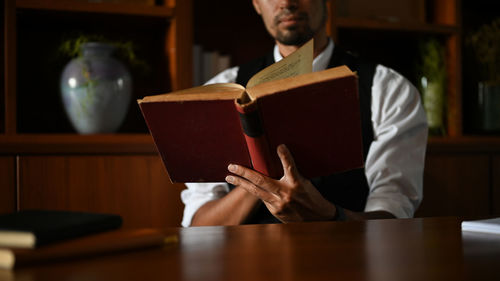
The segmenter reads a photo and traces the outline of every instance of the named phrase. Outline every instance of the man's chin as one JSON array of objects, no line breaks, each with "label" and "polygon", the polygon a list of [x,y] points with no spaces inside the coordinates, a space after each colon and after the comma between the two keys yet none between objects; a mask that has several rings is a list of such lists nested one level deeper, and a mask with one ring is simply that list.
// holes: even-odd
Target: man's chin
[{"label": "man's chin", "polygon": [[311,32],[286,31],[288,32],[286,32],[281,33],[281,32],[277,34],[275,39],[282,44],[287,45],[295,46],[302,45],[308,41],[313,37],[313,33]]}]

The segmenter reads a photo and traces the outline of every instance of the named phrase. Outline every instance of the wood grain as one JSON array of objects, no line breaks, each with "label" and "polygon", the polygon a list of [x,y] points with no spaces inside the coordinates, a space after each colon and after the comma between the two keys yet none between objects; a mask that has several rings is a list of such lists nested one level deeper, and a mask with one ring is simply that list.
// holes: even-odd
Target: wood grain
[{"label": "wood grain", "polygon": [[424,176],[424,195],[422,203],[416,214],[417,217],[424,216],[483,216],[489,214],[489,159],[488,155],[454,154],[428,154],[425,165]]},{"label": "wood grain", "polygon": [[157,155],[157,151],[152,138],[150,134],[92,134],[88,135],[68,134],[16,134],[14,135],[0,135],[0,154],[66,154],[124,154],[144,154]]},{"label": "wood grain", "polygon": [[456,155],[465,154],[487,154],[485,155],[491,154],[500,153],[500,138],[497,136],[463,136],[461,137],[455,137],[451,138],[447,137],[430,137],[428,141],[427,154],[438,154],[442,153],[451,154],[458,154]]},{"label": "wood grain", "polygon": [[431,15],[433,16],[431,19],[433,23],[442,24],[455,25],[461,21],[460,16],[460,0],[436,0],[432,1],[427,1],[430,5],[431,10],[434,11]]},{"label": "wood grain", "polygon": [[0,157],[0,214],[7,213],[15,211],[16,207],[16,162],[15,157]]},{"label": "wood grain", "polygon": [[459,218],[427,218],[426,219],[380,220],[361,222],[336,222],[253,225],[229,227],[200,227],[165,229],[165,233],[179,235],[179,244],[165,248],[70,262],[65,262],[22,268],[12,273],[12,279],[37,280],[78,280],[88,278],[95,280],[201,280],[209,281],[240,280],[262,281],[271,280],[372,280],[376,281],[411,280],[497,280],[498,274],[495,265],[500,258],[500,239],[488,239],[461,233]]},{"label": "wood grain", "polygon": [[179,193],[185,186],[181,184],[172,185],[169,181],[168,177],[159,157],[146,155],[134,155],[130,156],[20,156],[20,209],[29,209],[33,208],[71,210],[91,211],[121,214],[124,220],[124,227],[155,227],[176,226],[180,225],[183,207]]},{"label": "wood grain", "polygon": [[[6,107],[5,100],[5,59],[4,55],[5,41],[5,22],[3,19],[0,23],[0,81],[0,134],[4,134],[6,122],[5,115],[5,111]],[[2,15],[2,19],[6,18],[5,17],[5,3],[0,4],[0,15]]]},{"label": "wood grain", "polygon": [[5,125],[4,129],[6,134],[15,134],[17,129],[17,99],[16,95],[17,83],[17,65],[16,61],[17,51],[16,18],[15,0],[4,0],[4,23],[5,53],[3,54],[5,57],[4,95],[5,101]]},{"label": "wood grain", "polygon": [[16,0],[17,9],[28,9],[45,10],[67,12],[83,12],[100,13],[111,14],[134,15],[154,17],[171,17],[173,14],[173,9],[168,7],[156,6],[152,6],[143,4],[117,3],[97,3],[90,3],[93,1],[73,1],[69,3],[67,0],[47,0],[43,1],[31,0]]},{"label": "wood grain", "polygon": [[431,24],[417,23],[397,22],[397,23],[380,20],[372,19],[349,18],[345,17],[336,17],[336,23],[338,28],[363,29],[378,31],[389,30],[409,31],[451,35],[458,32],[458,27],[455,25],[445,25]]},{"label": "wood grain", "polygon": [[166,30],[165,53],[166,53],[170,63],[169,68],[173,91],[192,87],[192,53],[193,37],[192,14],[192,5],[191,0],[187,0],[183,1],[177,1],[175,11],[176,15],[170,24],[168,30]]},{"label": "wood grain", "polygon": [[461,53],[461,37],[460,32],[456,34],[448,37],[446,41],[446,48],[447,88],[446,96],[447,100],[447,116],[448,136],[453,137],[462,136],[462,127],[463,129],[462,120],[463,116],[462,111],[462,85],[461,76],[462,72]]},{"label": "wood grain", "polygon": [[492,166],[491,170],[492,178],[492,186],[491,195],[492,199],[491,201],[492,207],[491,209],[492,215],[496,216],[500,216],[500,155],[494,155],[492,161]]}]

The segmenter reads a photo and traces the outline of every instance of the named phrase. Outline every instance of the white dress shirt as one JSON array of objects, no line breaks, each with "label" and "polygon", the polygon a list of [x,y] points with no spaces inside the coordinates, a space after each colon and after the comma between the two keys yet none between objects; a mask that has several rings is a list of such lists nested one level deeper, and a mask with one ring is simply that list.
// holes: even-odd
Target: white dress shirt
[{"label": "white dress shirt", "polygon": [[[371,109],[371,120],[373,125],[374,139],[370,147],[365,163],[365,172],[369,187],[369,193],[364,212],[375,211],[385,211],[389,212],[398,218],[411,218],[423,198],[423,173],[428,130],[426,116],[420,101],[419,93],[413,85],[402,76],[393,70],[377,64],[373,79]],[[186,227],[190,226],[193,216],[200,207],[207,202],[223,197],[230,191],[227,183],[186,183],[187,189],[182,191],[181,198],[185,206],[182,225]],[[324,51],[314,58],[313,65],[313,71],[323,70],[327,68],[334,49],[334,42],[330,39],[328,45]],[[239,67],[233,67],[221,72],[205,84],[235,82]],[[276,44],[274,51],[275,61],[280,61],[282,57]]]}]

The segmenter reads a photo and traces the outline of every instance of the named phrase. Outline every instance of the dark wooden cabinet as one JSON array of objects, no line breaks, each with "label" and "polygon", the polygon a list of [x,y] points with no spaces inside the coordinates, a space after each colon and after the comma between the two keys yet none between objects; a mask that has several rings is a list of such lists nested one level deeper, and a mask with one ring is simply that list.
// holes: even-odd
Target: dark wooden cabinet
[{"label": "dark wooden cabinet", "polygon": [[489,197],[490,190],[489,167],[490,158],[486,155],[436,154],[429,153],[427,156],[424,177],[424,197],[417,216],[476,216],[489,214],[490,210]]},{"label": "dark wooden cabinet", "polygon": [[105,155],[19,156],[19,210],[36,208],[47,209],[78,210],[120,214],[123,218],[125,227],[159,227],[180,225],[182,214],[182,205],[179,195],[180,190],[184,188],[183,184],[171,185],[160,158],[155,155],[137,155]]},{"label": "dark wooden cabinet", "polygon": [[0,214],[14,211],[16,207],[16,161],[15,157],[6,157],[0,156]]},{"label": "dark wooden cabinet", "polygon": [[125,227],[154,227],[179,226],[182,218],[183,205],[180,199],[180,191],[186,187],[182,184],[172,184],[160,158],[157,153],[150,136],[141,134],[111,135],[92,135],[84,136],[70,134],[66,135],[16,135],[0,138],[0,155],[18,154],[15,156],[0,156],[0,213],[11,212],[15,210],[34,209],[50,209],[113,213],[120,214],[123,218]]},{"label": "dark wooden cabinet", "polygon": [[[171,184],[161,162],[135,100],[147,95],[185,88],[191,85],[192,8],[190,0],[140,1],[123,3],[119,1],[50,0],[44,1],[30,0],[6,0],[1,2],[1,22],[0,133],[0,213],[32,208],[63,209],[117,213],[123,216],[125,227],[154,226],[159,227],[180,225],[182,210],[179,193],[184,186]],[[130,68],[133,79],[132,98],[127,117],[117,133],[102,135],[77,135],[67,120],[59,94],[59,79],[61,70],[70,59],[58,57],[58,48],[64,39],[76,37],[80,34],[101,35],[109,40],[132,42],[136,48],[136,54],[149,66],[149,73],[139,73]]]},{"label": "dark wooden cabinet", "polygon": [[[76,133],[70,124],[65,114],[60,95],[60,77],[62,70],[71,58],[64,55],[60,50],[62,43],[80,36],[98,36],[114,42],[127,42],[132,44],[137,58],[143,62],[145,67],[138,68],[123,61],[130,71],[132,78],[132,101],[148,95],[189,87],[191,83],[191,8],[190,1],[176,1],[170,0],[161,5],[153,5],[139,2],[135,4],[103,1],[57,0],[46,1],[26,0],[4,0],[3,5],[4,39],[4,75],[5,83],[3,92],[4,112],[1,117],[5,134],[33,134]],[[126,117],[118,133],[147,133],[147,129],[137,106],[134,102],[130,102]]]},{"label": "dark wooden cabinet", "polygon": [[499,215],[500,205],[500,139],[491,137],[463,137],[450,139],[438,138],[431,138],[427,150],[424,174],[424,195],[422,203],[416,214],[417,217],[440,216],[462,216],[471,217],[480,216]]},{"label": "dark wooden cabinet", "polygon": [[492,214],[496,216],[500,216],[500,155],[493,156],[492,163],[491,173],[492,179],[491,199],[492,205]]}]

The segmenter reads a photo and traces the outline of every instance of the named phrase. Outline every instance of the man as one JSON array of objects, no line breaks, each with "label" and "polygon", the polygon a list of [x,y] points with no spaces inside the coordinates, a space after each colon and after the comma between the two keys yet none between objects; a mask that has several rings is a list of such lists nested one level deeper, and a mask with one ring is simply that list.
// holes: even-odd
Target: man
[{"label": "man", "polygon": [[365,168],[331,176],[312,179],[304,179],[293,163],[293,151],[289,152],[285,145],[280,145],[277,150],[285,175],[277,181],[247,168],[233,164],[229,165],[227,183],[186,183],[188,189],[183,191],[181,197],[186,206],[184,211],[183,226],[196,225],[223,225],[249,223],[342,220],[352,220],[412,217],[422,198],[422,180],[427,133],[427,123],[417,90],[403,77],[394,71],[383,66],[363,62],[336,47],[326,33],[326,0],[253,0],[254,8],[262,18],[267,29],[276,42],[274,53],[244,65],[226,70],[207,83],[236,81],[243,85],[254,74],[266,66],[290,54],[310,39],[315,38],[313,72],[344,64],[358,72],[365,162]]}]

